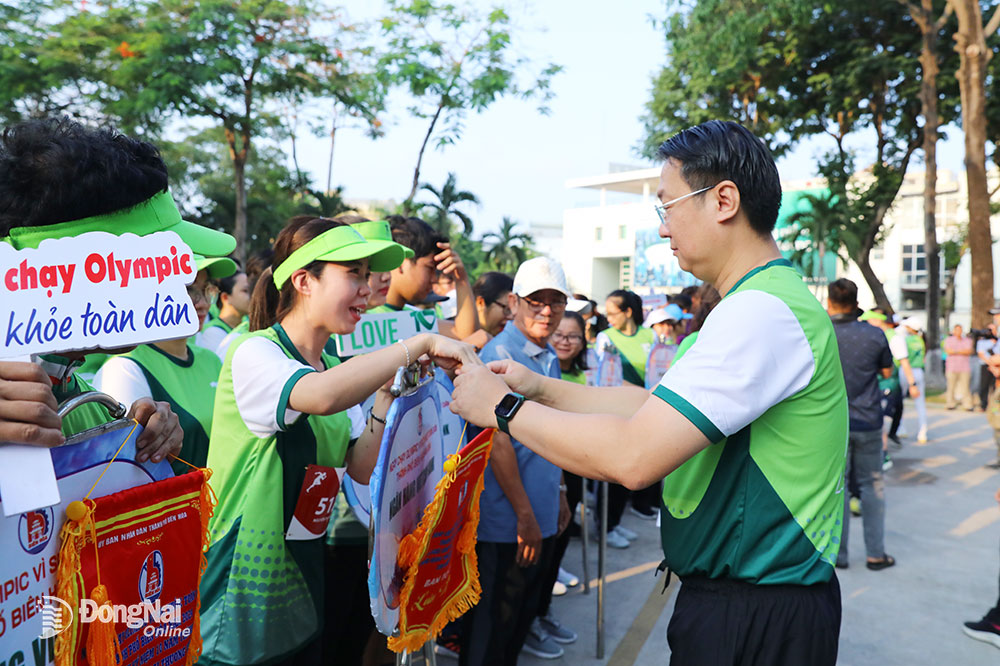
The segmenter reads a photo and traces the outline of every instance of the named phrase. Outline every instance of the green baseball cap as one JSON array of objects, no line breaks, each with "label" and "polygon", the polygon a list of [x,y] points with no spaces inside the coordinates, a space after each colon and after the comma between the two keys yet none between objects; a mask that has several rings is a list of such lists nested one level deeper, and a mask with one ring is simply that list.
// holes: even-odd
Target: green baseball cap
[{"label": "green baseball cap", "polygon": [[382,240],[367,240],[350,225],[336,227],[321,234],[296,250],[278,266],[273,270],[273,280],[279,290],[293,273],[315,261],[343,262],[369,258],[370,269],[374,272],[386,272],[395,269],[403,262],[404,256],[403,247],[395,242]]},{"label": "green baseball cap", "polygon": [[[376,221],[367,221],[349,225],[356,230],[367,240],[376,240],[394,242],[389,222],[385,220],[380,220]],[[408,247],[398,244],[403,250],[405,260],[414,257],[414,251]]]},{"label": "green baseball cap", "polygon": [[237,272],[238,268],[236,262],[227,257],[204,257],[195,253],[194,258],[198,271],[206,270],[210,279],[220,279],[232,276]]},{"label": "green baseball cap", "polygon": [[43,240],[77,236],[89,232],[100,231],[118,235],[129,233],[144,236],[160,231],[174,231],[197,254],[207,257],[225,256],[233,252],[236,246],[235,239],[228,234],[183,220],[170,193],[162,192],[133,207],[102,215],[37,227],[20,227],[11,229],[8,236],[0,240],[11,245],[16,249],[37,248]]}]

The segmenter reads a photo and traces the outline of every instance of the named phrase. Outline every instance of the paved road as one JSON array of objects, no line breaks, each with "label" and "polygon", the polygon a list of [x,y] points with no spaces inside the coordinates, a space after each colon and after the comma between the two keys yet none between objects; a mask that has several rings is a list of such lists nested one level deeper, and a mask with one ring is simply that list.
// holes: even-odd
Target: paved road
[{"label": "paved road", "polygon": [[[847,666],[941,665],[956,666],[997,665],[1000,661],[1000,649],[968,638],[960,631],[963,620],[978,619],[998,598],[1000,510],[992,497],[1000,484],[1000,473],[982,467],[996,456],[991,432],[983,415],[929,408],[930,441],[922,446],[907,438],[901,451],[893,452],[894,467],[887,475],[886,550],[899,561],[895,567],[874,573],[865,568],[861,519],[851,520],[851,568],[839,571],[844,611],[838,663]],[[640,533],[640,539],[627,550],[608,550],[609,581],[606,587],[606,639],[604,659],[595,659],[596,590],[584,595],[579,587],[554,600],[555,614],[581,634],[577,643],[566,647],[566,655],[558,660],[547,661],[524,655],[520,662],[527,666],[548,664],[624,666],[630,664],[663,666],[670,660],[665,635],[677,582],[662,596],[662,579],[654,580],[652,574],[661,557],[655,524],[625,513],[624,525]],[[582,576],[581,541],[573,539],[563,565]],[[596,576],[596,547],[587,548],[591,577]],[[917,430],[910,405],[903,424],[912,434]],[[455,661],[438,657],[441,666],[450,666]]]}]

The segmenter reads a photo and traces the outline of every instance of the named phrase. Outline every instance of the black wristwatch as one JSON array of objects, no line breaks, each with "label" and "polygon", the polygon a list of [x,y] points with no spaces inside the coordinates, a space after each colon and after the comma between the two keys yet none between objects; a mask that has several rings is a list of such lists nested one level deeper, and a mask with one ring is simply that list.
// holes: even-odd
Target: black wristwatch
[{"label": "black wristwatch", "polygon": [[510,435],[508,424],[513,418],[524,402],[526,397],[515,392],[511,392],[506,394],[496,406],[494,411],[499,429],[506,434]]}]

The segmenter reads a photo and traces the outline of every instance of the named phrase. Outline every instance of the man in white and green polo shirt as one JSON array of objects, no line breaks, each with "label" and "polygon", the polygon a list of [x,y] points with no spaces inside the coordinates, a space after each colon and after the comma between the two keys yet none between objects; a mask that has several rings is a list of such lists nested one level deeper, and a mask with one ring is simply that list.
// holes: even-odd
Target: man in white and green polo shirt
[{"label": "man in white and green polo shirt", "polygon": [[707,318],[696,342],[672,366],[652,395],[637,387],[593,388],[543,378],[508,360],[464,372],[457,380],[451,409],[481,427],[502,422],[520,442],[565,470],[639,489],[664,477],[663,542],[667,564],[683,581],[668,632],[672,664],[762,663],[772,665],[835,665],[841,613],[840,594],[834,568],[841,533],[848,406],[836,337],[826,312],[782,255],[771,235],[781,200],[779,176],[769,151],[752,133],[735,123],[712,121],[681,132],[660,146],[659,155],[664,161],[658,192],[661,237],[668,239],[681,267],[716,287],[725,296]]}]

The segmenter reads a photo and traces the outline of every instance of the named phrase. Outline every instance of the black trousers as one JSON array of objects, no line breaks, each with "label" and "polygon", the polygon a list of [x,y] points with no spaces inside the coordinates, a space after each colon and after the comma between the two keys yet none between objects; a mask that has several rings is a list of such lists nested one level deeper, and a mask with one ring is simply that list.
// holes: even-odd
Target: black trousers
[{"label": "black trousers", "polygon": [[[616,527],[620,522],[625,508],[629,499],[630,491],[622,485],[608,482],[608,520],[607,527],[609,531]],[[599,525],[599,517],[602,504],[602,495],[599,483],[595,483],[597,495],[597,513],[595,517],[595,525]]]},{"label": "black trousers", "polygon": [[516,564],[517,543],[479,542],[476,547],[482,593],[480,601],[464,617],[460,646],[459,666],[515,666],[531,624],[537,615],[541,589],[541,577],[550,564],[555,544],[555,536],[543,539],[540,557],[534,565],[522,568]]},{"label": "black trousers", "polygon": [[375,627],[371,612],[367,582],[368,574],[368,544],[348,545],[327,546],[325,558],[325,617],[322,640],[325,663],[347,666],[360,666],[366,645]]},{"label": "black trousers", "polygon": [[980,405],[984,411],[988,408],[990,391],[996,380],[986,364],[982,364],[980,367],[978,394]]},{"label": "black trousers", "polygon": [[841,617],[840,588],[834,574],[829,582],[809,586],[787,585],[757,585],[740,581],[687,577],[683,578],[667,633],[672,666],[832,666],[836,665]]},{"label": "black trousers", "polygon": [[885,415],[890,416],[892,420],[888,434],[891,437],[896,437],[903,413],[903,395],[901,387],[898,385],[888,393],[887,396]]}]

